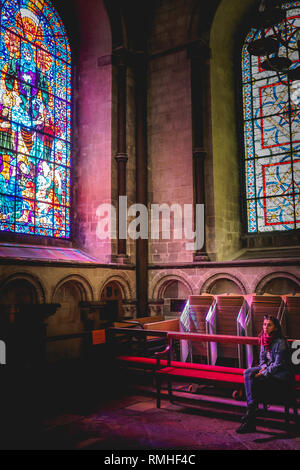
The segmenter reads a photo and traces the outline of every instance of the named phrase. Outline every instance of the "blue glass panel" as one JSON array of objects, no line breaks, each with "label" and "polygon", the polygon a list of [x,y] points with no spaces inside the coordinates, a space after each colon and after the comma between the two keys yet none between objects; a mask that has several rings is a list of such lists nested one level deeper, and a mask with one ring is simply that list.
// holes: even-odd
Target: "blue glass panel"
[{"label": "blue glass panel", "polygon": [[[288,81],[286,76],[281,77],[281,82],[275,72],[263,70],[262,65],[263,58],[252,56],[248,53],[247,46],[248,42],[261,37],[261,33],[253,29],[248,35],[242,50],[243,111],[244,125],[245,191],[247,205],[248,233],[275,231],[284,231],[299,228],[300,215],[298,210],[299,204],[298,198],[300,177],[299,173],[300,133],[300,120],[299,105],[293,83]],[[292,67],[299,66],[299,56],[295,32],[300,25],[300,1],[284,3],[283,8],[287,9],[287,23],[291,49],[287,51],[284,44],[285,39],[285,30],[283,26],[276,26],[278,32],[283,40],[279,50],[279,55],[288,55],[293,63]],[[265,30],[266,36],[272,37],[274,30]]]},{"label": "blue glass panel", "polygon": [[[70,205],[70,165],[71,117],[71,88],[70,49],[65,29],[58,14],[49,0],[0,0],[1,9],[0,24],[0,202],[0,230],[36,235],[68,238],[70,219],[66,217],[66,206]],[[69,228],[66,232],[66,222]]]}]

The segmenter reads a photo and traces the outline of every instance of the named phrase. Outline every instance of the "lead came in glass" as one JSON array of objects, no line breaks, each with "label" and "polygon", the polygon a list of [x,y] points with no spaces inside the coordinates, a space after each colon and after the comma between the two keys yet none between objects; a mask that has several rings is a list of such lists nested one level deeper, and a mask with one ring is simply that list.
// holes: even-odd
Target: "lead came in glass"
[{"label": "lead came in glass", "polygon": [[70,206],[70,171],[71,159],[70,152],[71,130],[71,57],[69,44],[64,27],[56,11],[49,0],[0,0],[1,9],[0,24],[0,215],[0,230],[10,232],[60,238],[68,238],[70,234],[70,216],[66,217],[66,208]]},{"label": "lead came in glass", "polygon": [[[300,99],[297,95],[297,84],[288,81],[286,76],[282,76],[283,84],[278,78],[275,72],[263,70],[261,66],[262,61],[260,57],[250,56],[247,50],[247,43],[251,40],[259,38],[261,33],[251,30],[242,49],[243,110],[244,126],[245,187],[247,211],[248,233],[292,230],[300,227],[300,161],[299,157],[300,145]],[[284,3],[287,14],[288,33],[292,38],[290,44],[294,49],[286,52],[284,44],[280,46],[279,55],[288,55],[292,62],[293,68],[299,65],[299,58],[295,33],[296,29],[300,27],[300,1]],[[266,36],[273,35],[272,29],[266,32]]]}]

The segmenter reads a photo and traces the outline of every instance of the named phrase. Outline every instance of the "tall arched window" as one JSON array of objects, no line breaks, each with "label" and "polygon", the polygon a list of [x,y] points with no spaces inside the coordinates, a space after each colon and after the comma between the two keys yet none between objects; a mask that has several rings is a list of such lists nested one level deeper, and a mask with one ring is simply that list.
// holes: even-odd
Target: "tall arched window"
[{"label": "tall arched window", "polygon": [[[260,57],[250,56],[247,50],[247,42],[255,38],[256,30],[251,30],[246,39],[242,51],[242,78],[244,125],[244,152],[245,186],[248,228],[248,233],[258,233],[276,231],[286,231],[300,228],[300,116],[299,97],[295,91],[293,82],[288,82],[285,76],[282,83],[275,72],[262,70]],[[300,27],[300,1],[285,3],[287,14],[288,33],[292,38],[293,50],[288,50],[288,55],[295,65],[299,63],[299,58],[295,33],[295,26]],[[282,45],[278,53],[285,52]],[[273,34],[271,29],[267,34]]]},{"label": "tall arched window", "polygon": [[0,91],[0,231],[62,238],[70,238],[70,157],[71,135],[71,60],[70,49],[63,23],[49,0],[0,0],[0,70],[1,74]]}]

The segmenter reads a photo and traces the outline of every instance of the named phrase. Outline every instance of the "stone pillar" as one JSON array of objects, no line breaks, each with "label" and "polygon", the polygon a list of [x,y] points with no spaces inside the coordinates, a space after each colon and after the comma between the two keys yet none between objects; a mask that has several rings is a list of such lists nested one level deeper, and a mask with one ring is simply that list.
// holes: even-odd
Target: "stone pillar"
[{"label": "stone pillar", "polygon": [[113,323],[118,318],[110,318],[110,312],[107,307],[107,303],[104,299],[99,301],[81,301],[79,304],[81,311],[82,319],[86,330],[91,330],[105,328]]},{"label": "stone pillar", "polygon": [[205,161],[207,157],[210,143],[210,100],[209,95],[210,91],[209,82],[209,47],[200,42],[191,45],[187,52],[191,62],[191,92],[192,114],[193,150],[194,193],[194,205],[199,204],[204,204],[204,243],[202,248],[194,253],[194,261],[204,261],[209,259],[206,251],[206,239],[205,235],[206,219],[205,195],[206,191],[205,184]]},{"label": "stone pillar", "polygon": [[[147,162],[148,158],[147,151],[147,64],[146,57],[143,53],[135,55],[134,62],[135,92],[136,114],[136,202],[147,206],[148,200],[147,175]],[[137,316],[148,316],[148,239],[137,238],[136,243],[136,277],[137,299]]]},{"label": "stone pillar", "polygon": [[10,307],[14,315],[10,315],[10,322],[8,348],[8,359],[7,364],[19,367],[28,364],[35,366],[43,365],[46,361],[46,329],[47,325],[45,321],[49,316],[54,315],[60,304],[17,304]]},{"label": "stone pillar", "polygon": [[[117,94],[118,98],[117,107],[117,153],[115,156],[115,160],[117,164],[117,188],[118,222],[119,220],[119,213],[120,209],[119,204],[119,196],[126,196],[126,167],[128,159],[127,151],[126,128],[127,89],[127,75],[128,51],[122,47],[121,48],[115,49],[113,55],[113,63],[117,68]],[[117,262],[123,262],[127,261],[127,254],[126,239],[120,237],[120,228],[118,223],[118,245]],[[126,228],[126,234],[127,232],[127,226]]]}]

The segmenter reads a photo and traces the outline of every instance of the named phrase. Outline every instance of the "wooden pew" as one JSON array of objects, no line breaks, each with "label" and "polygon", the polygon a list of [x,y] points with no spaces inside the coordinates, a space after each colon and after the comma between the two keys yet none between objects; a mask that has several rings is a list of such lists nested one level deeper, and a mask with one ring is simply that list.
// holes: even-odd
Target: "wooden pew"
[{"label": "wooden pew", "polygon": [[[168,334],[169,344],[165,351],[155,354],[158,360],[157,367],[155,371],[156,380],[157,406],[159,409],[161,400],[161,387],[163,379],[167,381],[168,389],[168,396],[170,401],[173,402],[172,389],[172,381],[178,381],[195,383],[200,384],[206,384],[219,385],[234,390],[234,396],[239,396],[244,387],[244,379],[243,375],[244,369],[240,368],[224,367],[209,365],[194,364],[179,362],[173,364],[171,360],[172,348],[172,342],[179,339],[184,340],[188,339],[195,341],[217,342],[221,344],[245,344],[254,346],[260,344],[257,337],[244,337],[225,335],[210,335],[190,333],[179,333],[170,332]],[[283,397],[282,403],[285,409],[285,420],[288,424],[290,417],[288,408],[293,407],[294,411],[294,419],[297,420],[297,403],[296,398],[292,401],[286,402]],[[295,375],[296,391],[300,391],[300,375]],[[162,358],[167,356],[167,366],[160,362]],[[295,340],[287,340],[291,342]]]}]

